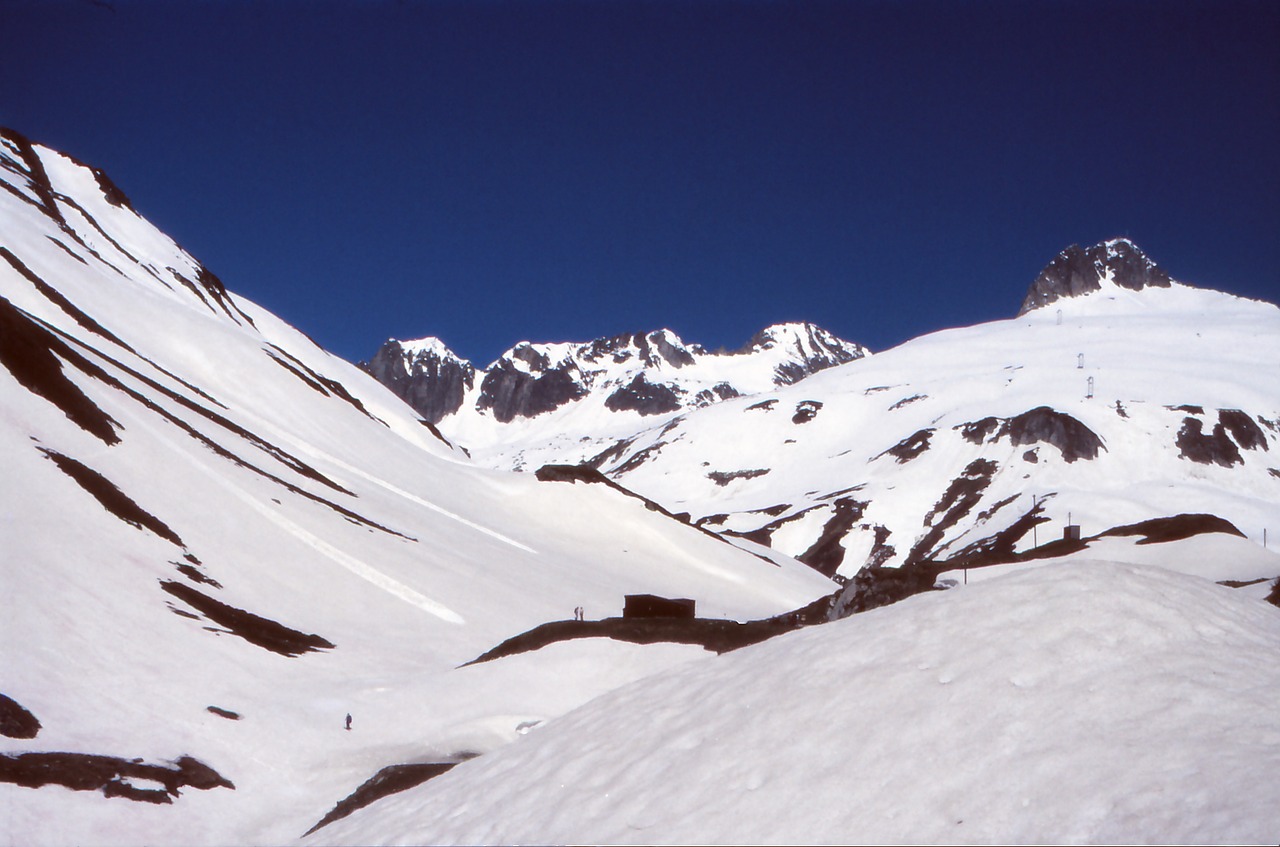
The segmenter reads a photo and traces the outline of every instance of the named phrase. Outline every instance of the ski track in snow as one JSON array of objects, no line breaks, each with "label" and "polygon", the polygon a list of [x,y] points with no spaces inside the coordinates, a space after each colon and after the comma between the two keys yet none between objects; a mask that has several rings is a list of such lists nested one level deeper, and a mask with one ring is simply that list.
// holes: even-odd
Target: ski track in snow
[{"label": "ski track in snow", "polygon": [[[367,563],[336,548],[259,501],[234,483],[198,461],[191,461],[192,465],[254,510],[293,536],[342,567],[392,595],[446,622],[460,625],[466,623],[464,618],[443,604],[428,597],[382,572]],[[180,456],[185,456],[175,443],[139,418],[136,422],[151,437]]]},{"label": "ski track in snow", "polygon": [[294,438],[288,433],[265,420],[249,413],[242,413],[254,421],[257,427],[270,431],[274,438],[289,442],[295,450],[306,454],[314,459],[329,463],[345,472],[363,479],[429,510],[460,523],[472,529],[523,551],[536,555],[537,551],[526,545],[485,526],[478,524],[361,469],[351,465],[321,450],[310,444]]}]

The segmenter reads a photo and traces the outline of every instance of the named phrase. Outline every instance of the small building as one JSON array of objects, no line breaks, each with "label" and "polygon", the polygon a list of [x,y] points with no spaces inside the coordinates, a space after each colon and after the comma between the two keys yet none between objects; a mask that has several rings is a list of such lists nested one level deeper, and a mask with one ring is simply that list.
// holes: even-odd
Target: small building
[{"label": "small building", "polygon": [[625,595],[623,618],[694,618],[696,602],[692,599],[674,598],[666,598],[648,594]]},{"label": "small building", "polygon": [[1067,541],[1081,541],[1081,526],[1072,524],[1064,527],[1063,535],[1063,539]]}]

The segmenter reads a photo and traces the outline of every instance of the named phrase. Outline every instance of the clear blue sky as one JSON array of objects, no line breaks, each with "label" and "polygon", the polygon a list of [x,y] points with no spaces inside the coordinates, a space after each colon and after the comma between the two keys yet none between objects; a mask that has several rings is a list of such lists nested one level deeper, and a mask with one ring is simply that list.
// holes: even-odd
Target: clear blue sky
[{"label": "clear blue sky", "polygon": [[1180,280],[1273,300],[1280,296],[1280,3],[1182,2],[677,2],[253,2],[90,0],[0,0],[0,123],[104,168],[146,215],[240,293],[270,308],[346,359],[368,358],[385,338],[436,335],[482,365],[519,340],[573,340],[665,326],[710,347],[737,347],[769,322],[807,319],[879,350],[926,331],[1013,315],[1036,272],[1062,248],[1126,233]]}]

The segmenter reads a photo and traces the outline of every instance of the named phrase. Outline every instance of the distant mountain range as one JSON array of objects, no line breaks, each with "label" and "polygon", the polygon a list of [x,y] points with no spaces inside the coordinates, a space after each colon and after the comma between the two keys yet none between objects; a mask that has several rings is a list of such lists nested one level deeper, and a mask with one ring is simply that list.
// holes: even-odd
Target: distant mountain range
[{"label": "distant mountain range", "polygon": [[8,844],[831,842],[856,837],[913,841],[1263,841],[1280,827],[1271,776],[1280,768],[1275,662],[1280,640],[1280,559],[1262,537],[1280,524],[1280,308],[1178,283],[1125,239],[1063,251],[1034,282],[1018,317],[928,335],[875,355],[807,323],[770,326],[737,353],[709,352],[664,330],[577,343],[519,344],[481,372],[433,339],[387,343],[363,369],[328,354],[286,321],[245,299],[143,218],[105,173],[11,131],[0,130],[0,637],[0,806]]},{"label": "distant mountain range", "polygon": [[[709,355],[664,331],[582,344],[518,345],[489,367],[440,426],[484,464],[528,470],[549,463],[584,463],[709,529],[785,551],[830,576],[851,577],[863,568],[1016,557],[1074,525],[1087,534],[1186,511],[1188,503],[1223,518],[1259,541],[1280,498],[1280,379],[1265,362],[1280,361],[1280,318],[1274,305],[1180,284],[1127,238],[1084,248],[1073,245],[1053,259],[1031,284],[1017,318],[929,335],[876,355],[808,324],[770,327],[735,355]],[[433,338],[418,342],[387,342],[368,368],[401,394],[416,396],[419,409],[440,407],[439,392],[457,383],[439,375],[466,368]],[[561,387],[554,402],[495,403],[494,397],[536,397],[540,379]]]}]

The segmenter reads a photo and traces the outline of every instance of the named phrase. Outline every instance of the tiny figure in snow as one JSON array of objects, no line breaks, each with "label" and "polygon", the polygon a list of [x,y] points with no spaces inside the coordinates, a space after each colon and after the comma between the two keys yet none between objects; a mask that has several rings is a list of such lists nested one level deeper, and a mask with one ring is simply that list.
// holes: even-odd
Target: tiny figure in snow
[{"label": "tiny figure in snow", "polygon": [[352,728],[352,716],[348,713],[345,718],[345,729],[349,732]]},{"label": "tiny figure in snow", "polygon": [[575,621],[584,621],[584,612],[583,607],[577,606],[574,611]]}]

